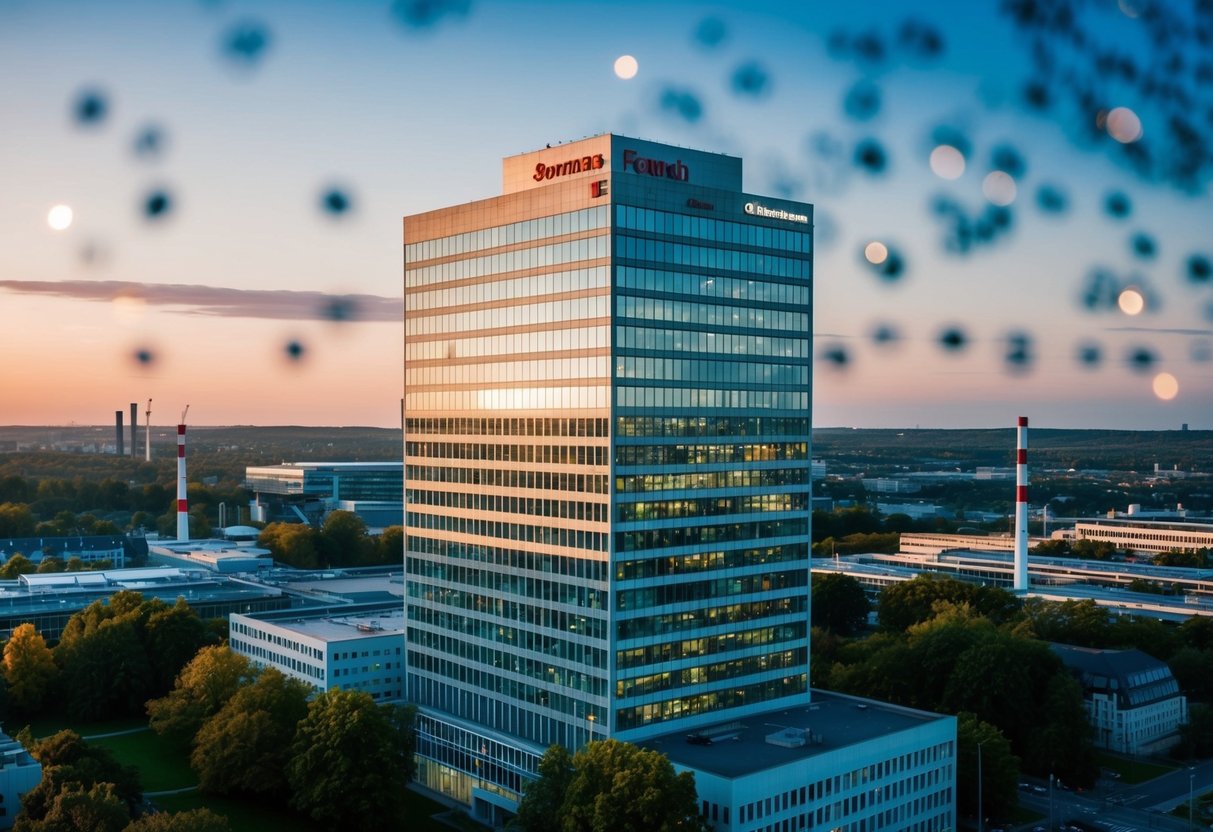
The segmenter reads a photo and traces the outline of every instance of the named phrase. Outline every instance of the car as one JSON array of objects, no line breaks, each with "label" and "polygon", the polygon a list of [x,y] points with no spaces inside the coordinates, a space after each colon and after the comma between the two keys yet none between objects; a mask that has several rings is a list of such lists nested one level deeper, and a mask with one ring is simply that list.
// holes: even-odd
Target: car
[{"label": "car", "polygon": [[1045,794],[1049,791],[1045,786],[1033,785],[1031,788],[1032,791],[1037,794]]},{"label": "car", "polygon": [[1025,782],[1020,782],[1018,785],[1019,790],[1029,792],[1033,790],[1032,784]]}]

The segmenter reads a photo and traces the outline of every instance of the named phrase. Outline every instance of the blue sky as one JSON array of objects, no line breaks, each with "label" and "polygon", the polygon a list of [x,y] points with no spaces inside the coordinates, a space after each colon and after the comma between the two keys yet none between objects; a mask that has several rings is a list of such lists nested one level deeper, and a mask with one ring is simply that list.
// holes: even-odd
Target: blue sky
[{"label": "blue sky", "polygon": [[[1030,34],[989,3],[780,3],[266,2],[1,0],[0,10],[0,350],[0,424],[108,423],[111,412],[152,396],[174,414],[188,402],[196,424],[398,424],[401,371],[401,215],[498,194],[501,157],[609,130],[744,157],[746,190],[811,201],[817,208],[815,424],[880,427],[1008,426],[1022,413],[1040,427],[1213,428],[1213,282],[1186,277],[1192,257],[1213,256],[1207,161],[1185,180],[1157,167],[1138,172],[1098,124],[1101,110],[1127,106],[1141,117],[1144,147],[1158,160],[1174,157],[1164,126],[1179,104],[1141,82],[1150,75],[1175,81],[1202,140],[1213,128],[1213,104],[1201,84],[1200,20],[1181,2],[1167,5],[1181,33],[1162,49],[1152,48],[1144,0],[1080,4],[1073,27],[1035,33],[1049,54],[1048,71],[1033,67]],[[995,214],[981,187],[994,164],[1015,167],[1016,200]],[[927,163],[932,148],[948,141],[967,151],[964,175],[942,180]],[[878,275],[861,254],[872,240],[884,242],[906,265],[893,279]],[[91,89],[107,104],[105,118],[81,126],[72,108]],[[880,172],[855,164],[857,147],[875,141],[888,161]],[[1040,78],[1054,103],[1042,112],[1024,103],[1024,85]],[[1115,307],[1118,292],[1140,288],[1147,309],[1129,316]],[[46,212],[62,202],[75,210],[70,229],[51,231]],[[335,217],[318,206],[333,187],[351,201],[352,210]],[[149,126],[161,138],[159,153],[137,155],[132,145]],[[1044,211],[1036,200],[1045,185],[1065,197],[1065,211]],[[616,78],[612,62],[627,53],[640,62],[635,79]],[[966,252],[954,251],[957,216],[978,233]],[[168,211],[149,221],[140,208],[157,191],[169,199]],[[1114,219],[1103,205],[1113,191],[1127,196],[1132,212]],[[1138,71],[1131,82],[1097,55],[1130,59]],[[963,333],[965,347],[947,351],[938,340],[948,328]],[[1170,400],[1153,390],[1163,372],[1179,386]],[[1006,360],[1017,334],[1026,340],[1025,361]],[[871,336],[880,325],[899,337],[881,343]],[[869,109],[845,108],[848,91]],[[235,37],[247,51],[223,50]]]}]

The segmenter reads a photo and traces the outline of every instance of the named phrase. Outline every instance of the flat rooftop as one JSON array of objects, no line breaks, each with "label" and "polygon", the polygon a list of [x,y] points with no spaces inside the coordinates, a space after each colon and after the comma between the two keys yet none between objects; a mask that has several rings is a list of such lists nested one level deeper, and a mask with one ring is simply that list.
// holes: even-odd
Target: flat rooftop
[{"label": "flat rooftop", "polygon": [[404,611],[402,607],[373,613],[353,616],[299,617],[288,619],[276,616],[272,619],[251,616],[277,627],[301,635],[327,642],[350,640],[375,636],[396,635],[403,636],[405,626]]},{"label": "flat rooftop", "polygon": [[[941,715],[825,691],[813,690],[811,704],[789,708],[780,708],[735,720],[727,720],[695,730],[682,729],[638,742],[639,746],[665,753],[673,763],[731,778],[752,774],[949,718]],[[799,747],[787,747],[767,743],[767,737],[786,729],[811,730],[811,740]],[[697,744],[687,740],[696,734],[713,739],[710,744]]]}]

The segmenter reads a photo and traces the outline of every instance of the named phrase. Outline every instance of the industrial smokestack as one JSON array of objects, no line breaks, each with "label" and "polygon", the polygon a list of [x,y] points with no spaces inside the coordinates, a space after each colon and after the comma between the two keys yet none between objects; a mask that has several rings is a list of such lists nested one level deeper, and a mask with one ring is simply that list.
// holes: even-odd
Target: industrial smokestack
[{"label": "industrial smokestack", "polygon": [[120,456],[124,455],[123,413],[124,412],[118,409],[115,413],[116,441],[116,455]]},{"label": "industrial smokestack", "polygon": [[1028,418],[1020,416],[1018,420],[1017,434],[1016,485],[1016,499],[1014,541],[1014,590],[1025,592],[1028,588],[1028,503],[1027,438]]},{"label": "industrial smokestack", "polygon": [[137,403],[130,403],[130,455],[133,457],[137,455],[137,441],[138,419],[138,407]]},{"label": "industrial smokestack", "polygon": [[177,467],[177,541],[189,541],[188,507],[186,477],[186,427],[184,423],[179,423],[177,427],[178,462]]}]

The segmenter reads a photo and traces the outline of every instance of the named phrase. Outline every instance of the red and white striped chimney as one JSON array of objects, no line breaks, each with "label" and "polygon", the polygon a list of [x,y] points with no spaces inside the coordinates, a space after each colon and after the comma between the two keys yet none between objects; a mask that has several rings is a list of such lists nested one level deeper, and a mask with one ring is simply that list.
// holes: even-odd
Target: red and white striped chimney
[{"label": "red and white striped chimney", "polygon": [[1027,440],[1028,418],[1022,416],[1018,418],[1017,435],[1016,484],[1016,499],[1014,541],[1014,590],[1025,592],[1028,588],[1028,491]]},{"label": "red and white striped chimney", "polygon": [[186,427],[184,423],[177,425],[177,541],[189,541],[188,509],[186,477],[186,456],[185,443]]}]

